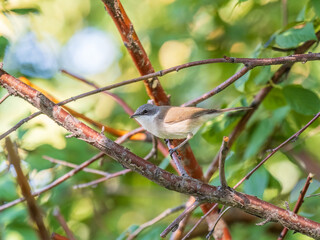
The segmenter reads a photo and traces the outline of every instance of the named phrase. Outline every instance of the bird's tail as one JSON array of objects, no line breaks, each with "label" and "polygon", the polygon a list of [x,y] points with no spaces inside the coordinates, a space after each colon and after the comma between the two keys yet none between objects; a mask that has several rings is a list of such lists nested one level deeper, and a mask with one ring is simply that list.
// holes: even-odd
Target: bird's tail
[{"label": "bird's tail", "polygon": [[235,108],[219,109],[209,109],[207,113],[217,114],[222,113],[228,112],[239,111],[247,111],[253,108],[251,107],[235,107]]},{"label": "bird's tail", "polygon": [[251,107],[236,107],[234,108],[221,109],[219,110],[222,114],[222,112],[226,112],[239,111],[247,111],[253,108]]}]

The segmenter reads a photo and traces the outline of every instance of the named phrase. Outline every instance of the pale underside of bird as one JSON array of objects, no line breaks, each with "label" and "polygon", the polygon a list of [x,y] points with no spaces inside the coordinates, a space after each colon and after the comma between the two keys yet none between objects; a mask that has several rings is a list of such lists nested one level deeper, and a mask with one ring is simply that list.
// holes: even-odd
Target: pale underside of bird
[{"label": "pale underside of bird", "polygon": [[179,148],[187,142],[200,128],[204,123],[213,118],[226,112],[238,111],[245,110],[249,110],[249,107],[243,107],[224,109],[206,109],[194,107],[185,107],[163,106],[157,106],[150,104],[145,104],[140,106],[131,117],[136,119],[147,131],[160,138],[167,139],[187,139],[172,150],[175,150]]}]

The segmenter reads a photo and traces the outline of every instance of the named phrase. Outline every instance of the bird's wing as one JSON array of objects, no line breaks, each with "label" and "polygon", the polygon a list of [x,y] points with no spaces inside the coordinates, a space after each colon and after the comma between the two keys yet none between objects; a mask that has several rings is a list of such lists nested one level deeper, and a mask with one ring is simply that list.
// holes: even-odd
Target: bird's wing
[{"label": "bird's wing", "polygon": [[167,111],[164,117],[164,123],[171,124],[182,121],[192,118],[196,118],[208,113],[210,112],[208,111],[210,110],[201,108],[193,107],[170,107],[172,108],[167,108]]}]

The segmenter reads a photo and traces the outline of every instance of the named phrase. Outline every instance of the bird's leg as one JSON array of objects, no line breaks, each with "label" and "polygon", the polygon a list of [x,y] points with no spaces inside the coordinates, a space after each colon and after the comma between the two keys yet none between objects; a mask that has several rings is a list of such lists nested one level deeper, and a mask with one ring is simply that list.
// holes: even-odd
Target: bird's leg
[{"label": "bird's leg", "polygon": [[184,145],[193,137],[193,134],[192,133],[188,133],[187,138],[181,143],[177,146],[173,148],[170,148],[169,151],[170,155],[171,155]]}]

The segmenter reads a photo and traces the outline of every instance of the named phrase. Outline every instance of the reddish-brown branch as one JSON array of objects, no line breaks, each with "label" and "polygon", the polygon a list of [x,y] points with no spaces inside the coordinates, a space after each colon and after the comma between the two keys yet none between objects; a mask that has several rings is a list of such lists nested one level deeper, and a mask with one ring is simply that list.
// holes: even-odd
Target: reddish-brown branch
[{"label": "reddish-brown branch", "polygon": [[56,206],[53,211],[53,214],[56,218],[60,224],[61,226],[64,230],[70,240],[76,240],[76,239],[73,234],[69,227],[68,227],[67,223],[62,215],[58,206]]},{"label": "reddish-brown branch", "polygon": [[21,189],[21,191],[23,195],[27,202],[28,210],[29,214],[31,218],[37,226],[38,228],[38,234],[40,238],[41,239],[46,240],[50,240],[49,233],[47,230],[43,221],[41,210],[38,207],[34,198],[31,193],[31,189],[27,179],[23,172],[22,171],[20,164],[20,157],[19,157],[13,144],[9,138],[6,138],[5,144],[8,152],[8,155],[10,163],[14,166],[15,171],[17,175],[17,181]]},{"label": "reddish-brown branch", "polygon": [[[313,174],[309,173],[305,184],[299,195],[299,197],[295,205],[293,212],[296,213],[298,212],[303,202],[304,197],[314,176]],[[288,231],[287,227],[286,229],[285,227],[280,234],[278,238],[278,240],[283,240]]]},{"label": "reddish-brown branch", "polygon": [[51,238],[53,240],[69,240],[69,239],[56,233],[52,233]]},{"label": "reddish-brown branch", "polygon": [[40,110],[54,121],[69,131],[77,138],[83,140],[102,151],[104,153],[118,161],[121,165],[138,173],[156,183],[168,189],[194,196],[201,201],[208,202],[217,202],[229,206],[242,209],[244,211],[249,213],[271,221],[277,222],[290,229],[307,235],[314,238],[320,238],[320,224],[273,205],[258,198],[229,189],[223,189],[212,186],[191,178],[185,178],[172,174],[137,156],[122,146],[117,144],[79,121],[63,109],[52,102],[42,94],[0,69],[0,84],[8,90],[13,95],[21,97]]},{"label": "reddish-brown branch", "polygon": [[[128,51],[141,75],[149,74],[155,72],[150,61],[134,29],[133,25],[125,12],[121,3],[119,0],[102,0],[109,14],[113,20],[120,34],[124,44]],[[163,89],[158,78],[154,77],[144,81],[146,89],[149,95],[156,105],[169,105],[169,99]]]},{"label": "reddish-brown branch", "polygon": [[[114,22],[128,51],[141,75],[149,74],[150,73],[154,73],[154,69],[138,37],[134,29],[133,25],[127,15],[120,1],[121,0],[102,0],[107,10]],[[164,91],[157,76],[144,80],[145,87],[149,97],[153,100],[156,105],[170,105],[170,100]],[[184,151],[180,151],[180,155],[184,164],[185,171],[181,168],[179,172],[182,174],[186,171],[186,172],[191,173],[191,177],[202,180],[203,178],[203,173],[200,166],[195,157],[188,143],[184,147]],[[173,140],[172,142],[176,147],[181,141],[177,140]],[[174,160],[178,160],[175,155]],[[176,167],[180,167],[177,164]]]},{"label": "reddish-brown branch", "polygon": [[11,94],[7,93],[0,99],[0,104],[4,102],[10,95]]}]

